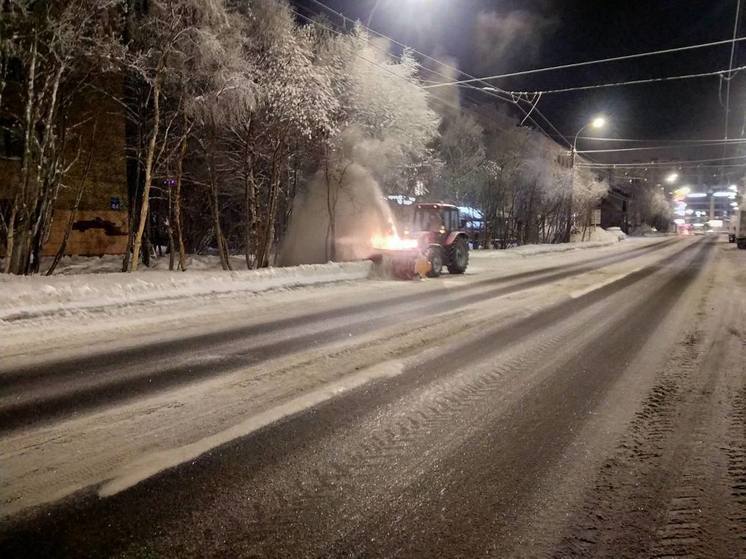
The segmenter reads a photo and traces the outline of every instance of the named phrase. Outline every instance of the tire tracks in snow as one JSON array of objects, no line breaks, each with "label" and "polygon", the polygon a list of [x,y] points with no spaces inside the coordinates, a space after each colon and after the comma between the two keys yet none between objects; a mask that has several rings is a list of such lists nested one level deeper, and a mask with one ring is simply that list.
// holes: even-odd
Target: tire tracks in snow
[{"label": "tire tracks in snow", "polygon": [[[482,280],[459,287],[456,296],[451,289],[440,289],[306,315],[176,341],[165,347],[161,345],[130,349],[0,373],[0,434],[17,429],[48,422],[75,412],[89,411],[139,396],[167,389],[180,384],[197,381],[319,346],[357,337],[406,320],[413,314],[442,314],[459,310],[465,306],[541,286],[573,276],[593,271],[604,265],[620,263],[670,247],[677,240],[671,240],[617,254],[606,255],[576,264]],[[322,326],[316,330],[305,334],[282,336],[283,331],[317,323]],[[252,337],[272,335],[279,339],[246,347]],[[355,320],[355,315],[373,311],[377,314]],[[332,321],[349,318],[354,320],[334,326]]]},{"label": "tire tracks in snow", "polygon": [[[54,516],[55,520],[20,531],[7,548],[22,544],[25,538],[37,538],[39,549],[57,550],[62,555],[83,532],[91,539],[83,555],[94,556],[118,551],[139,552],[151,546],[182,555],[200,554],[193,537],[174,543],[174,534],[179,534],[179,518],[191,518],[194,539],[216,543],[215,554],[244,554],[270,550],[273,557],[284,553],[306,556],[329,545],[332,533],[342,545],[363,545],[358,528],[372,528],[370,522],[381,514],[418,478],[439,464],[443,453],[451,452],[472,432],[472,422],[480,423],[510,376],[537,369],[537,364],[550,355],[576,349],[566,341],[580,328],[586,327],[577,315],[655,274],[666,264],[683,258],[696,244],[635,273],[573,300],[565,301],[505,328],[489,330],[435,360],[418,361],[395,380],[376,383],[261,431],[250,438],[252,442],[238,441],[215,450],[195,463],[162,474],[112,498],[100,502],[94,495]],[[576,319],[575,328],[548,335],[538,341],[527,337]],[[507,352],[515,352],[499,366],[477,369],[479,361]],[[344,416],[355,422],[373,422],[346,435],[346,442],[335,439],[348,429]],[[202,498],[194,500],[188,488],[192,483],[202,488]],[[661,298],[662,307],[675,301],[676,290]],[[528,452],[520,431],[513,438]],[[127,524],[115,519],[125,510],[129,516]],[[679,286],[688,285],[688,278],[674,278]],[[396,414],[402,400],[413,403]],[[529,430],[530,417],[518,425]],[[159,501],[155,508],[151,500],[157,493]],[[600,333],[590,332],[588,343]],[[296,475],[282,475],[285,467]],[[241,450],[248,443],[248,456]],[[218,525],[209,521],[220,517]],[[313,532],[302,530],[313,525]]]},{"label": "tire tracks in snow", "polygon": [[103,352],[94,351],[83,357],[52,360],[29,367],[19,367],[12,370],[0,370],[0,379],[6,384],[22,385],[35,382],[46,377],[62,378],[76,375],[82,370],[105,367],[110,368],[126,366],[130,363],[134,351],[142,361],[160,359],[193,350],[197,347],[206,348],[220,346],[262,334],[279,333],[283,330],[319,323],[323,324],[336,319],[380,310],[382,315],[390,309],[403,305],[418,306],[429,301],[442,302],[445,296],[451,296],[456,289],[460,295],[498,285],[530,280],[529,287],[562,279],[573,275],[587,272],[609,264],[618,263],[666,248],[679,242],[676,238],[657,243],[634,248],[625,252],[593,257],[569,264],[555,266],[463,283],[454,288],[440,287],[436,289],[384,298],[379,300],[339,307],[334,309],[302,314],[278,320],[260,322],[241,327],[182,337],[165,344],[161,342],[141,344],[137,346]]},{"label": "tire tracks in snow", "polygon": [[746,371],[746,344],[729,325],[739,322],[744,325],[744,305],[724,289],[719,290],[720,300],[710,301],[716,294],[711,275],[706,294],[700,300],[695,323],[682,338],[644,400],[613,455],[604,462],[583,507],[570,522],[566,534],[554,557],[623,557],[713,558],[746,556],[746,413],[744,379]]}]

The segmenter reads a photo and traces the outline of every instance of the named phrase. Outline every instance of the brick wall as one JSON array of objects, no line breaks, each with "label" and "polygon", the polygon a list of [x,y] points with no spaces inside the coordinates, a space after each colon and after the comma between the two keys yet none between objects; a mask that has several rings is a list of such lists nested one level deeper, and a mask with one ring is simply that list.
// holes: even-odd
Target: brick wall
[{"label": "brick wall", "polygon": [[[123,254],[126,250],[127,240],[127,214],[120,211],[80,211],[76,214],[72,230],[66,246],[65,255],[95,256]],[[54,256],[61,245],[70,215],[70,211],[64,210],[57,210],[55,215],[48,241],[43,248],[42,255],[47,256]]]},{"label": "brick wall", "polygon": [[[69,113],[70,122],[83,122],[76,130],[75,137],[68,142],[66,157],[70,162],[77,157],[76,162],[67,174],[55,206],[55,211],[50,239],[43,251],[44,255],[54,254],[58,247],[81,183],[85,179],[84,192],[75,222],[89,222],[87,230],[75,229],[69,240],[67,253],[77,255],[121,254],[125,251],[127,226],[127,191],[124,118],[123,108],[108,95],[91,90],[80,97]],[[10,204],[19,186],[21,160],[17,158],[0,158],[0,209]],[[98,84],[114,92],[121,87],[121,78],[113,77],[105,84]],[[91,158],[87,176],[85,170],[90,153]],[[114,230],[122,233],[113,234]]]}]

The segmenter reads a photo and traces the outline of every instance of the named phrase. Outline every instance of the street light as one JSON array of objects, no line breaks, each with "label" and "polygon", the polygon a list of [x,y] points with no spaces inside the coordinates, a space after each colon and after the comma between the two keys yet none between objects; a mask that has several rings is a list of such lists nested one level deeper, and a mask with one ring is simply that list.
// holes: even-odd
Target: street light
[{"label": "street light", "polygon": [[602,128],[605,126],[606,122],[605,118],[602,116],[598,116],[593,119],[591,123],[592,127],[597,129]]},{"label": "street light", "polygon": [[573,168],[574,166],[574,161],[577,150],[576,149],[577,141],[579,136],[581,132],[590,126],[597,129],[602,128],[606,125],[606,121],[605,117],[599,115],[595,117],[589,122],[582,127],[578,131],[575,136],[572,146],[572,157],[571,157]]},{"label": "street light", "polygon": [[571,156],[571,178],[570,201],[570,214],[566,241],[570,240],[570,234],[574,220],[574,214],[572,214],[573,196],[575,177],[575,160],[577,152],[577,142],[581,132],[590,126],[591,127],[597,129],[603,128],[606,124],[606,119],[600,115],[595,117],[578,130],[573,140]]},{"label": "street light", "polygon": [[666,176],[665,180],[670,184],[675,183],[679,176],[677,173],[673,172]]}]

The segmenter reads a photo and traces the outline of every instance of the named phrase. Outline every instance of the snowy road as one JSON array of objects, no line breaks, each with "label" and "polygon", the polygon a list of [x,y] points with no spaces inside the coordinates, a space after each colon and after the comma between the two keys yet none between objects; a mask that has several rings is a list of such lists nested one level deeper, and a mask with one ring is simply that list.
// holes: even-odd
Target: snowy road
[{"label": "snowy road", "polygon": [[[746,253],[714,238],[672,239],[621,242],[618,246],[529,258],[474,257],[470,274],[419,283],[359,281],[245,298],[229,297],[161,303],[100,313],[84,311],[9,325],[0,378],[1,507],[0,552],[3,556],[427,557],[535,557],[746,556]],[[28,341],[30,331],[48,350],[43,354]]]}]

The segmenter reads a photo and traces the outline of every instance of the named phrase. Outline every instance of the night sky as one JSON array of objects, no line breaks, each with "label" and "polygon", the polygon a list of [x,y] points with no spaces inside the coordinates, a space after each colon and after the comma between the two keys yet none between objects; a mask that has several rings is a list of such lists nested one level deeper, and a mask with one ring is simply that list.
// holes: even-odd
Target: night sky
[{"label": "night sky", "polygon": [[[434,56],[455,58],[460,68],[476,77],[728,39],[732,38],[737,0],[630,0],[626,1],[576,0],[382,0],[370,27]],[[605,113],[611,124],[602,134],[609,137],[669,140],[674,139],[723,138],[724,110],[719,101],[717,76],[708,78],[544,96],[538,107],[566,136],[571,136],[595,113]],[[728,69],[730,44],[694,51],[494,81],[502,89],[537,90]],[[746,70],[732,80],[730,138],[741,137],[746,105]],[[375,0],[325,0],[326,4],[354,18],[366,20]],[[687,159],[722,156],[722,149],[692,148],[659,153],[659,157]],[[746,63],[745,44],[737,46],[734,67]],[[586,141],[581,149],[608,148],[608,144]],[[294,2],[319,13],[323,9],[307,0]],[[608,161],[630,159],[631,155],[598,156]],[[467,102],[476,101],[485,94],[470,92]],[[650,153],[636,153],[633,158],[648,158]],[[740,13],[743,22],[746,1]],[[738,153],[732,147],[727,155]]]}]

